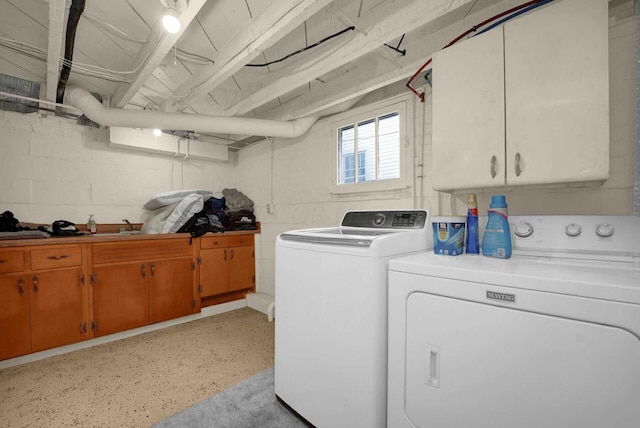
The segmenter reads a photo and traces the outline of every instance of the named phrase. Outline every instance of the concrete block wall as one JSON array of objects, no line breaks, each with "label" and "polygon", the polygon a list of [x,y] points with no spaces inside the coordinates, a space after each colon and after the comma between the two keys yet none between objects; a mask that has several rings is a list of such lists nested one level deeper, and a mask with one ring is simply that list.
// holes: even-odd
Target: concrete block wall
[{"label": "concrete block wall", "polygon": [[[361,194],[336,196],[331,194],[329,185],[335,142],[331,132],[331,119],[320,120],[304,137],[293,140],[267,140],[240,151],[238,163],[238,186],[256,202],[256,216],[262,223],[262,233],[256,240],[257,287],[259,291],[275,295],[275,240],[278,234],[286,230],[337,225],[347,210],[423,208],[435,215],[466,214],[466,194],[448,194],[434,192],[431,188],[430,166],[431,162],[431,102],[428,90],[426,102],[413,105],[414,181],[410,189],[400,192],[377,192],[365,195]],[[631,214],[633,205],[635,49],[636,19],[632,17],[615,23],[610,29],[610,177],[605,183],[586,186],[551,186],[527,189],[507,189],[478,191],[480,213],[486,212],[491,194],[506,194],[510,214]],[[271,213],[266,212],[267,203],[271,208]]]},{"label": "concrete block wall", "polygon": [[133,222],[142,222],[146,216],[142,205],[157,193],[172,190],[197,188],[220,192],[223,188],[233,186],[236,170],[235,158],[225,163],[175,159],[165,156],[108,147],[108,130],[75,125],[75,121],[54,116],[0,112],[0,181],[0,211],[10,210],[20,221],[49,224],[61,218],[81,225],[86,222],[89,214],[94,214],[98,223],[120,223],[124,217]]},{"label": "concrete block wall", "polygon": [[[92,212],[98,222],[119,223],[123,217],[136,222],[144,219],[143,203],[156,193],[176,189],[198,188],[212,190],[219,196],[223,187],[237,188],[254,200],[256,216],[262,223],[262,233],[256,236],[257,290],[274,295],[275,240],[278,234],[286,230],[337,225],[348,210],[424,208],[434,214],[465,213],[466,196],[432,192],[430,184],[431,108],[429,97],[424,104],[413,97],[412,137],[413,175],[409,188],[398,192],[376,192],[371,194],[331,195],[330,184],[334,152],[330,119],[320,120],[305,136],[295,139],[268,139],[244,149],[225,163],[172,159],[166,156],[109,148],[106,130],[79,126],[69,119],[0,111],[0,210],[10,210],[22,221],[49,223],[60,218],[82,224]],[[610,48],[611,178],[603,184],[584,187],[569,186],[505,190],[511,214],[631,214],[633,205],[634,113],[637,20],[635,16],[615,23],[610,29]],[[478,192],[480,212],[486,210],[492,191]]]}]

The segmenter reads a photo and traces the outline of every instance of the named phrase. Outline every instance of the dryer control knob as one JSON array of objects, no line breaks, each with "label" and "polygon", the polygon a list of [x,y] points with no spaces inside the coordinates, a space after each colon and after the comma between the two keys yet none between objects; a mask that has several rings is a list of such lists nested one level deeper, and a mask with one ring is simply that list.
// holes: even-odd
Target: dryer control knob
[{"label": "dryer control knob", "polygon": [[596,226],[596,234],[601,237],[608,237],[614,234],[614,229],[613,225],[606,223],[601,223]]},{"label": "dryer control knob", "polygon": [[581,234],[581,226],[577,224],[573,223],[571,223],[565,227],[565,231],[566,235],[573,237],[577,236]]},{"label": "dryer control knob", "polygon": [[530,223],[526,222],[519,222],[514,226],[513,230],[514,234],[519,237],[524,238],[528,237],[533,234],[534,229],[532,225]]}]

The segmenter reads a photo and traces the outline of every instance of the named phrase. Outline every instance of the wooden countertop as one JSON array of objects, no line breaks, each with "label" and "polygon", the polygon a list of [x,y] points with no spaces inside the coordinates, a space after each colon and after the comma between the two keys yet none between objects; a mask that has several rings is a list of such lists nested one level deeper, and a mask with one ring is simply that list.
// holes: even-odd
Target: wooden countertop
[{"label": "wooden countertop", "polygon": [[[106,242],[129,241],[169,239],[183,239],[191,237],[188,233],[149,234],[137,234],[133,235],[121,234],[98,234],[93,235],[89,234],[65,237],[38,238],[30,239],[14,239],[0,240],[0,248],[5,248],[27,246],[33,246],[63,244],[80,244],[96,242]],[[238,235],[257,234],[261,232],[259,223],[256,230],[228,231],[221,233],[208,233],[202,236],[219,236]]]}]

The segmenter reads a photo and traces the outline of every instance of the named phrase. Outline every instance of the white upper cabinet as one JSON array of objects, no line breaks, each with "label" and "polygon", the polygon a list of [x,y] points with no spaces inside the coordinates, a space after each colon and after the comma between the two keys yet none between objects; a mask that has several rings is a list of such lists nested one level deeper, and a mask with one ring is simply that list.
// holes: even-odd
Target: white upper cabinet
[{"label": "white upper cabinet", "polygon": [[489,31],[433,54],[433,140],[432,165],[433,189],[446,191],[504,186],[595,181],[607,179],[609,172],[609,110],[608,13],[606,0],[557,0]]}]

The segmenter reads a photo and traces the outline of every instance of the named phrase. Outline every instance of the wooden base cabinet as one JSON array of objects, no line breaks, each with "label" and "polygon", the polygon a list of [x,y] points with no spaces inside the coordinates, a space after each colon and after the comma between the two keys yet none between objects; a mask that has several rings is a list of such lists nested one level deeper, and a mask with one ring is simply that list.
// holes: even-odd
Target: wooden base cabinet
[{"label": "wooden base cabinet", "polygon": [[191,314],[196,312],[194,277],[194,251],[188,236],[164,240],[136,241],[94,244],[92,250],[92,261],[93,307],[94,319],[91,325],[95,336],[101,336]]},{"label": "wooden base cabinet", "polygon": [[211,236],[202,237],[200,243],[200,251],[198,260],[199,268],[200,295],[204,298],[238,291],[255,289],[255,264],[254,235]]},{"label": "wooden base cabinet", "polygon": [[91,279],[93,292],[93,319],[91,327],[96,337],[143,326],[149,323],[148,290],[147,281],[144,275],[146,264],[135,262],[134,263],[99,266],[93,266]]},{"label": "wooden base cabinet", "polygon": [[82,268],[61,270],[37,273],[32,275],[29,282],[32,352],[44,350],[81,341],[88,338],[88,329],[85,312],[84,277]]},{"label": "wooden base cabinet", "polygon": [[[11,358],[139,327],[196,313],[201,307],[243,298],[247,292],[255,291],[255,258],[253,233],[232,234],[225,235],[208,235],[193,240],[187,235],[139,238],[122,240],[112,239],[95,241],[91,238],[81,237],[57,244],[20,242],[0,248],[0,360]],[[196,270],[196,259],[200,266]]]},{"label": "wooden base cabinet", "polygon": [[26,354],[31,352],[30,326],[29,309],[29,295],[26,283],[26,275],[11,275],[13,276],[0,277],[0,360]]},{"label": "wooden base cabinet", "polygon": [[[84,265],[86,248],[81,245],[53,245],[7,250],[0,250],[0,360],[78,342],[88,338],[87,292]],[[20,274],[2,275],[20,270]]]}]

